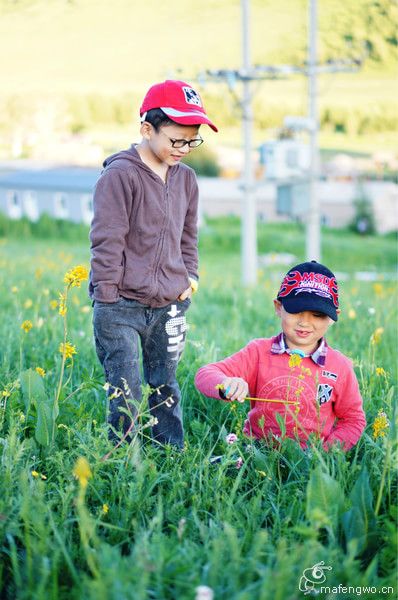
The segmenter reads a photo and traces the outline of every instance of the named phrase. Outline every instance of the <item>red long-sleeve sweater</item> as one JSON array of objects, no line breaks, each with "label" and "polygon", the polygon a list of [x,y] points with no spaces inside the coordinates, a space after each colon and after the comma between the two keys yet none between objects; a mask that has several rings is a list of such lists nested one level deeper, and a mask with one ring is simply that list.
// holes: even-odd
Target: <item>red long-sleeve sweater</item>
[{"label": "red long-sleeve sweater", "polygon": [[198,370],[195,379],[195,385],[200,392],[209,397],[220,398],[217,386],[227,377],[241,377],[249,384],[249,397],[284,400],[299,403],[295,404],[269,403],[251,400],[250,409],[243,430],[245,435],[256,438],[264,438],[271,434],[281,437],[281,430],[276,418],[276,412],[282,416],[286,427],[286,436],[297,439],[304,448],[309,434],[316,433],[323,439],[325,450],[333,443],[339,442],[346,451],[356,444],[362,433],[366,424],[358,383],[350,360],[341,353],[325,344],[323,365],[316,364],[310,356],[302,359],[299,365],[293,366],[294,361],[288,353],[274,353],[273,349],[278,338],[255,339],[242,349],[224,360],[204,366]]}]

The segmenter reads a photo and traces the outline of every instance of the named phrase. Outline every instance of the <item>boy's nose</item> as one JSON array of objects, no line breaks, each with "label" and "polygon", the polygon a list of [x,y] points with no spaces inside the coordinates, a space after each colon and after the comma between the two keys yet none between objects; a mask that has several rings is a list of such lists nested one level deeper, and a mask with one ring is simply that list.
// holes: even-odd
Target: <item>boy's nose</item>
[{"label": "boy's nose", "polygon": [[305,312],[301,312],[303,313],[298,313],[298,323],[301,325],[308,324],[309,320],[309,313]]},{"label": "boy's nose", "polygon": [[179,148],[179,151],[184,154],[188,154],[191,150],[191,147],[190,149],[189,144],[185,144],[182,148]]}]

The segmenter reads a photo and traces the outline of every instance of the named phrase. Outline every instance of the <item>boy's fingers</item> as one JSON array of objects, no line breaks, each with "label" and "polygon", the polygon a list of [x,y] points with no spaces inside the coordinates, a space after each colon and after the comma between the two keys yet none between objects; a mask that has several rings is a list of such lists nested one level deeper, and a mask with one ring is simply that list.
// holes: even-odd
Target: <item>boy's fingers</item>
[{"label": "boy's fingers", "polygon": [[183,292],[182,292],[178,298],[181,301],[185,300],[186,298],[191,297],[192,293],[192,291],[191,287],[189,287]]}]

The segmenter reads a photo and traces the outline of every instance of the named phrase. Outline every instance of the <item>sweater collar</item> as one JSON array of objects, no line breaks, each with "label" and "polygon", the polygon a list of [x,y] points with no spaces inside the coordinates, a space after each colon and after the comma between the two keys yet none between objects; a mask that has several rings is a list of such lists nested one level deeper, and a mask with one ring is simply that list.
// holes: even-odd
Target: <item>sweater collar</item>
[{"label": "sweater collar", "polygon": [[[316,365],[320,366],[324,366],[326,358],[328,346],[325,338],[321,338],[320,344],[316,350],[311,354],[305,356],[311,358]],[[271,353],[276,354],[281,354],[286,353],[290,355],[293,352],[286,346],[285,337],[282,331],[279,335],[274,337],[272,341],[271,349]]]}]

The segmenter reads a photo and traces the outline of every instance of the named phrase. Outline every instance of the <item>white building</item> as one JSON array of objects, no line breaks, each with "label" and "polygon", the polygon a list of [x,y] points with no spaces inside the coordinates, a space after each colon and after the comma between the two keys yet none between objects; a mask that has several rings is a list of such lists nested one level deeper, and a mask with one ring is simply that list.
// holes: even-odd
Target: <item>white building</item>
[{"label": "white building", "polygon": [[16,170],[0,173],[0,211],[12,219],[18,219],[24,216],[33,221],[37,221],[42,214],[47,214],[52,217],[90,224],[93,212],[92,197],[93,188],[99,175],[98,169],[71,167],[57,168],[38,170]]}]

